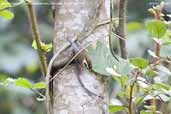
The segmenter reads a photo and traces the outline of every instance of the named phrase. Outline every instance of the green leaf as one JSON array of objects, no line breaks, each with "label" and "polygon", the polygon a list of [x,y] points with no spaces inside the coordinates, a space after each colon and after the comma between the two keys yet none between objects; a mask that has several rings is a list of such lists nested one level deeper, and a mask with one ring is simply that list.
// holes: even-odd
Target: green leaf
[{"label": "green leaf", "polygon": [[139,113],[142,114],[154,114],[149,110],[143,110]]},{"label": "green leaf", "polygon": [[124,86],[128,83],[126,83],[128,80],[129,79],[128,76],[123,76],[119,77],[117,76],[113,76],[113,79],[117,81],[121,86]]},{"label": "green leaf", "polygon": [[106,46],[106,45],[100,42],[97,42],[96,47],[93,46],[95,45],[92,45],[88,47],[88,51],[90,55],[92,61],[93,67],[94,68],[92,68],[94,72],[101,74],[104,76],[111,76],[111,74],[106,71],[106,68],[113,68],[113,67],[117,62],[114,58],[110,52],[110,51]]},{"label": "green leaf", "polygon": [[19,78],[14,81],[16,85],[24,88],[32,88],[32,84],[27,80],[24,78]]},{"label": "green leaf", "polygon": [[0,16],[8,20],[10,20],[14,18],[14,14],[11,12],[7,10],[2,11],[0,12]]},{"label": "green leaf", "polygon": [[46,87],[46,86],[44,82],[40,82],[35,84],[31,87],[37,89],[42,89]]},{"label": "green leaf", "polygon": [[112,105],[109,105],[108,108],[110,113],[113,113],[126,110],[126,108],[122,106],[120,106],[114,105],[116,106]]},{"label": "green leaf", "polygon": [[148,65],[148,61],[145,59],[137,57],[138,58],[132,58],[129,60],[130,62],[131,63],[137,67],[141,69],[143,69],[147,67]]},{"label": "green leaf", "polygon": [[147,29],[149,33],[153,36],[157,38],[162,38],[165,34],[167,30],[167,27],[165,23],[161,21],[157,20],[153,20],[153,21],[148,22],[146,26]]},{"label": "green leaf", "polygon": [[8,78],[4,80],[2,84],[4,88],[5,87],[10,83],[15,81],[13,80],[15,79],[10,78]]},{"label": "green leaf", "polygon": [[161,45],[162,46],[167,46],[171,44],[171,43],[170,39],[164,39]]},{"label": "green leaf", "polygon": [[152,76],[157,75],[160,73],[154,70],[149,69],[144,73],[148,76]]},{"label": "green leaf", "polygon": [[163,36],[164,40],[168,40],[169,41],[171,37],[171,31],[169,30],[168,29],[164,36],[164,38]]},{"label": "green leaf", "polygon": [[139,96],[137,97],[136,98],[134,102],[137,104],[135,105],[138,105],[144,102],[143,99],[144,98]]},{"label": "green leaf", "polygon": [[170,86],[166,84],[160,83],[155,83],[154,86],[157,90],[163,89],[167,90],[170,90]]},{"label": "green leaf", "polygon": [[8,7],[11,7],[11,4],[6,0],[1,0],[0,3],[0,10],[4,9]]},{"label": "green leaf", "polygon": [[116,112],[122,111],[126,109],[126,106],[125,108],[119,99],[112,98],[110,102],[111,102],[109,106],[108,105],[109,112],[113,113]]},{"label": "green leaf", "polygon": [[[50,52],[52,48],[52,44],[50,43],[51,44],[46,44],[41,42],[41,49],[45,52]],[[35,39],[32,43],[32,47],[36,50],[37,50],[37,45]]]},{"label": "green leaf", "polygon": [[33,40],[32,45],[32,46],[36,51],[37,49],[37,45],[35,40]]},{"label": "green leaf", "polygon": [[42,49],[46,52],[50,52],[52,48],[52,44],[50,43],[51,44],[46,44],[42,43],[41,45]]},{"label": "green leaf", "polygon": [[7,85],[11,82],[8,80],[4,80],[2,84],[4,86],[2,87],[7,87]]},{"label": "green leaf", "polygon": [[121,98],[125,98],[125,92],[121,91],[118,91],[117,96],[119,96]]}]

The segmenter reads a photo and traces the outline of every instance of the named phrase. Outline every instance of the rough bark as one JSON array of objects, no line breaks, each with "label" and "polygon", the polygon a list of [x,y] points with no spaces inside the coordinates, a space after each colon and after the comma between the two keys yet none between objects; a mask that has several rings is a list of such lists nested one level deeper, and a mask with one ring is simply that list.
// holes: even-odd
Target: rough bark
[{"label": "rough bark", "polygon": [[[106,103],[108,102],[108,91],[105,84],[100,80],[101,78],[87,70],[83,69],[81,76],[83,82],[87,88],[96,93],[105,96],[104,100],[94,97],[90,97],[84,90],[81,86],[77,79],[76,74],[77,70],[74,64],[70,64],[59,76],[54,79],[54,86],[53,90],[54,92],[53,101],[54,99],[53,110],[54,114],[107,114],[108,112],[106,111],[107,107]],[[55,35],[53,49],[55,54],[66,42],[66,37],[72,38],[79,34],[79,39],[84,39],[87,33],[92,30],[93,26],[94,28],[98,22],[109,19],[108,13],[106,12],[110,10],[106,7],[109,0],[106,0],[106,3],[103,3],[103,0],[56,0],[55,11]],[[95,42],[98,38],[102,41],[106,41],[108,36],[108,28],[106,25],[105,27],[101,27],[92,33],[86,40],[87,41]],[[56,59],[55,64],[58,65],[62,63],[64,64],[67,60],[71,59],[72,54],[71,50],[67,50],[61,54],[59,58]]]}]

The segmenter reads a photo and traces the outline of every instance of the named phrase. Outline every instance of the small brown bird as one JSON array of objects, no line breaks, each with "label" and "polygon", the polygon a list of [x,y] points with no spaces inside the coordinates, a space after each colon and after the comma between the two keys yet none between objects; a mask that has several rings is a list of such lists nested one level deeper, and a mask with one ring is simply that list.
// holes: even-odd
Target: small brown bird
[{"label": "small brown bird", "polygon": [[[82,48],[81,44],[72,42],[71,39],[67,38],[67,40],[71,45],[72,49],[73,47],[74,54],[80,53],[77,55],[79,56],[76,57],[76,61],[83,65],[85,67],[89,70],[93,69],[92,68],[92,64],[91,59],[89,55],[87,50],[85,49],[83,49],[82,51],[83,46]],[[80,50],[82,50],[81,52],[79,53]]]},{"label": "small brown bird", "polygon": [[[76,68],[77,66],[77,78],[82,87],[86,92],[89,96],[96,96],[102,99],[105,97],[98,95],[95,93],[89,90],[83,83],[80,77],[81,72],[82,70],[81,66],[83,66],[87,68],[89,70],[93,69],[92,68],[92,64],[91,59],[89,55],[87,50],[85,48],[84,50],[82,46],[81,48],[81,44],[77,43],[71,41],[71,39],[67,38],[67,40],[71,45],[72,49],[73,47],[74,54],[75,54],[79,53],[75,60],[77,63]],[[79,51],[82,50],[81,52]]]}]

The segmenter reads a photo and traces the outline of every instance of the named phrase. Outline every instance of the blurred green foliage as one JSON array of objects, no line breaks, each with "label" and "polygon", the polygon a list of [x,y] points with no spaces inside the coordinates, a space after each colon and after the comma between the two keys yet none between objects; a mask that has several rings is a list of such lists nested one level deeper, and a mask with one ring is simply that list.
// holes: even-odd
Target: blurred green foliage
[{"label": "blurred green foliage", "polygon": [[[10,77],[15,78],[23,76],[30,80],[29,82],[26,80],[23,82],[28,82],[27,84],[31,84],[32,88],[40,88],[45,87],[44,83],[36,83],[42,81],[38,58],[36,50],[33,49],[32,44],[32,34],[30,30],[29,20],[27,14],[27,9],[26,5],[21,5],[4,11],[9,11],[13,13],[6,13],[0,12],[0,68],[0,82]],[[0,114],[45,114],[44,106],[44,102],[37,101],[36,98],[40,96],[32,91],[30,91],[21,87],[17,87],[16,85],[8,83],[7,88],[3,87],[1,82],[0,87]],[[37,14],[38,23],[43,42],[48,43],[52,42],[53,34],[53,24],[51,16],[50,18],[51,5],[35,5],[36,14]],[[20,77],[20,81],[16,81],[17,85],[22,85],[24,84]],[[12,6],[17,4],[14,4],[19,2],[15,0],[10,2]],[[46,2],[48,1],[42,0],[39,2]],[[10,6],[6,4],[3,8]],[[0,0],[1,2],[6,0]],[[50,55],[47,56],[50,57]]]}]

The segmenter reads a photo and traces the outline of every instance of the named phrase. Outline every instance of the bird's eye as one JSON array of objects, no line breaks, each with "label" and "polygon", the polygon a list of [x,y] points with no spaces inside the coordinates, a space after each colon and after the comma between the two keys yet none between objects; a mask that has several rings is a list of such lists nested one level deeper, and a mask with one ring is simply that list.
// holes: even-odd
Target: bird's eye
[{"label": "bird's eye", "polygon": [[89,69],[89,66],[85,58],[82,63],[84,67],[87,67],[85,68]]}]

